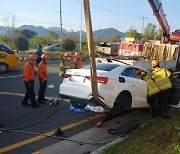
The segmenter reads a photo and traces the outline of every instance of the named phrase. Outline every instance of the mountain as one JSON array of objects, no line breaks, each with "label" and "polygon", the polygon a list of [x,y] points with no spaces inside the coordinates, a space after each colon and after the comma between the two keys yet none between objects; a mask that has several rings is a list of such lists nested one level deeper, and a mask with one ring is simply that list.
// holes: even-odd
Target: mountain
[{"label": "mountain", "polygon": [[100,39],[101,39],[112,36],[112,35],[119,34],[121,38],[122,37],[125,37],[125,33],[123,33],[117,30],[117,29],[112,28],[109,28],[105,29],[100,29],[93,32],[94,38],[99,40]]},{"label": "mountain", "polygon": [[[58,27],[48,27],[47,30],[58,32],[60,31],[60,28]],[[65,34],[69,34],[69,31],[65,30],[67,29],[62,28],[62,32]]]},{"label": "mountain", "polygon": [[7,30],[5,26],[0,26],[0,35],[1,35],[7,34],[6,30],[7,32]]},{"label": "mountain", "polygon": [[[39,36],[48,35],[48,31],[52,31],[57,32],[59,33],[60,29],[59,27],[50,27],[46,28],[42,26],[27,25],[23,25],[15,29],[17,30],[21,30],[26,29],[36,32],[38,35]],[[93,34],[94,38],[99,40],[100,39],[107,38],[105,37],[110,37],[115,34],[119,34],[121,37],[125,37],[125,33],[121,32],[116,29],[112,28],[108,28],[104,29],[100,29],[93,32]],[[7,34],[6,29],[6,27],[2,26],[0,26],[0,35],[3,34]],[[65,29],[62,29],[64,34],[67,36],[68,35],[73,34]],[[86,33],[85,31],[81,31],[81,35],[82,39],[86,38]],[[78,32],[74,32],[78,39],[80,36],[80,31],[76,31]]]},{"label": "mountain", "polygon": [[35,32],[39,35],[41,36],[42,35],[46,35],[47,33],[47,29],[42,26],[26,25],[22,25],[24,26],[21,26],[15,29],[20,30],[27,29]]}]

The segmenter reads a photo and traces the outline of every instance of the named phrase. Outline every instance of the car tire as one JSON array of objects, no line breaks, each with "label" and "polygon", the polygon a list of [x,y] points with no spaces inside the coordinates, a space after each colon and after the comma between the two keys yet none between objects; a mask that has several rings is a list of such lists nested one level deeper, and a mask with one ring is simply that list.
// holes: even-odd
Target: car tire
[{"label": "car tire", "polygon": [[4,73],[8,71],[8,65],[4,63],[0,63],[0,73]]},{"label": "car tire", "polygon": [[84,102],[74,101],[76,100],[71,100],[71,105],[76,108],[79,109],[84,109],[87,105],[88,104]]},{"label": "car tire", "polygon": [[124,91],[120,93],[116,99],[113,106],[112,111],[112,112],[116,113],[120,113],[121,112],[130,110],[132,105],[132,98],[131,93],[127,91]]}]

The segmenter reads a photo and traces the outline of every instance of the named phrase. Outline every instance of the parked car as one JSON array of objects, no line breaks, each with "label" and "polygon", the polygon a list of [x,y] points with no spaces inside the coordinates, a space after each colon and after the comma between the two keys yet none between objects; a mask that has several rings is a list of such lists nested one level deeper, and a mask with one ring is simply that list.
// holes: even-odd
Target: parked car
[{"label": "parked car", "polygon": [[[143,108],[148,107],[146,96],[147,94],[147,87],[145,81],[137,78],[136,70],[139,70],[140,68],[129,65],[125,65],[110,63],[101,63],[96,65],[97,71],[97,80],[98,84],[99,98],[107,107],[115,112],[119,112],[124,110],[128,110],[132,108]],[[77,108],[84,108],[88,104],[94,103],[93,96],[92,96],[90,71],[89,66],[81,69],[68,69],[65,74],[63,82],[60,86],[59,91],[60,97],[70,99],[73,106]],[[141,71],[147,73],[145,70],[141,69]]]},{"label": "parked car", "polygon": [[9,47],[4,44],[1,44],[0,42],[0,73],[4,73],[4,72],[8,71],[9,67],[10,69],[12,68],[16,68],[20,67],[20,61],[19,61],[17,56]]},{"label": "parked car", "polygon": [[60,45],[58,44],[52,44],[52,45],[45,47],[44,50],[49,51],[60,51],[61,49]]}]

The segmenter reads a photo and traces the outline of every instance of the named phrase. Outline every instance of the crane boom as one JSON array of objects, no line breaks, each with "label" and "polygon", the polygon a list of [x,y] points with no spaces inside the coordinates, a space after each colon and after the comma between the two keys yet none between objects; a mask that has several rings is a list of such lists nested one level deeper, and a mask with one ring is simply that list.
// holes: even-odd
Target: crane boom
[{"label": "crane boom", "polygon": [[169,37],[168,36],[170,32],[170,29],[168,23],[166,19],[166,17],[163,10],[162,3],[158,0],[148,0],[149,3],[154,13],[154,14],[156,17],[163,31],[165,37]]}]

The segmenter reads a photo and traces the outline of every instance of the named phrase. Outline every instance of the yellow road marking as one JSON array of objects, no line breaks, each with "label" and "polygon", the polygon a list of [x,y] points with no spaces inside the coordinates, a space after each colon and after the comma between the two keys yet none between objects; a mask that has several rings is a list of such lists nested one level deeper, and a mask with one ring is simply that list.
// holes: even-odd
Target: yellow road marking
[{"label": "yellow road marking", "polygon": [[[45,138],[46,138],[46,136],[51,136],[52,135],[54,134],[55,130],[42,134],[45,135],[47,135],[45,136],[44,136],[40,135],[37,136],[23,141],[19,142],[18,143],[7,146],[0,149],[0,153],[6,152],[20,147],[31,143],[42,139]],[[106,114],[99,114],[93,117],[88,118],[78,122],[70,124],[70,125],[65,126],[60,129],[63,130],[63,131],[74,127],[87,122],[91,120],[93,120],[97,118],[99,118],[105,115]]]}]

